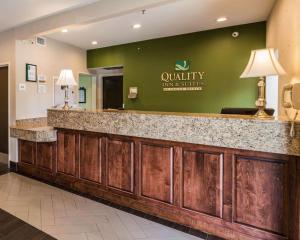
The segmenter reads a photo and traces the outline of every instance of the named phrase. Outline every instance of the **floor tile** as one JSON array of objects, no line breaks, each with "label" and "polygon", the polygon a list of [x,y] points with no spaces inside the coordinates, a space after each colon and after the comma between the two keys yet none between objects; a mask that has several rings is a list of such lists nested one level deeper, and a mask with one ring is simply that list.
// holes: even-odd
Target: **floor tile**
[{"label": "floor tile", "polygon": [[104,240],[104,239],[101,233],[99,232],[95,232],[91,233],[86,233],[87,239],[90,240]]},{"label": "floor tile", "polygon": [[81,234],[57,234],[55,237],[61,240],[89,240],[86,235],[87,234],[83,233]]},{"label": "floor tile", "polygon": [[0,208],[5,210],[35,227],[60,240],[163,240],[199,240],[201,239],[151,221],[125,212],[91,200],[29,178],[24,177],[14,173],[9,173],[0,176]]}]

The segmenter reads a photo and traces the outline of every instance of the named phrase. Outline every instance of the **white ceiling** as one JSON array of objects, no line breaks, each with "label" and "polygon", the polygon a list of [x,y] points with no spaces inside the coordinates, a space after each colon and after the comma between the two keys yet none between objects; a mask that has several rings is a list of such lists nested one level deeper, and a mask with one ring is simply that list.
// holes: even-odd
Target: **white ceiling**
[{"label": "white ceiling", "polygon": [[99,0],[0,0],[0,32],[35,20],[61,12],[65,11],[95,2]]},{"label": "white ceiling", "polygon": [[[59,31],[49,34],[48,37],[74,45],[84,49],[90,49],[110,46],[139,41],[194,32],[255,22],[267,20],[268,17],[276,0],[183,0],[180,0],[147,9],[145,16],[139,10],[125,15],[110,18],[105,20],[84,25],[71,27],[68,33],[64,34]],[[226,16],[228,21],[221,23],[217,23],[216,19],[222,16]],[[136,23],[142,24],[142,28],[138,30],[133,30],[132,25]],[[90,45],[92,41],[98,41],[100,45],[94,46]]]}]

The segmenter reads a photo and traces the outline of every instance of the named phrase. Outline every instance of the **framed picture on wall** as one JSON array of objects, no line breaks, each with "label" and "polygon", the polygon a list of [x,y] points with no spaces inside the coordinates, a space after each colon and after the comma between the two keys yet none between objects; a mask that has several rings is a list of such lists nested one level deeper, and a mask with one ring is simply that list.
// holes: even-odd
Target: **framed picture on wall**
[{"label": "framed picture on wall", "polygon": [[79,103],[82,104],[86,103],[86,88],[82,87],[80,87],[79,90]]},{"label": "framed picture on wall", "polygon": [[37,82],[37,65],[31,64],[26,64],[26,81],[33,82]]}]

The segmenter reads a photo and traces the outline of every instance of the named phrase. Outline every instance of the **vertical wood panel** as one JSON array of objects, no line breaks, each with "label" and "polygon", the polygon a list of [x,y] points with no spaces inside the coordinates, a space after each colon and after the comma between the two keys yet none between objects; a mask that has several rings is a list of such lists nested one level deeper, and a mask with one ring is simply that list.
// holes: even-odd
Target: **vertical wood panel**
[{"label": "vertical wood panel", "polygon": [[20,140],[19,141],[19,161],[22,163],[33,165],[35,164],[36,160],[36,144],[37,143],[28,141]]},{"label": "vertical wood panel", "polygon": [[201,152],[197,151],[193,151],[185,150],[183,153],[183,207],[192,210],[214,216],[221,217],[222,215],[222,189],[223,167],[223,155],[219,154]]},{"label": "vertical wood panel", "polygon": [[102,173],[101,175],[102,167],[102,160],[101,155],[102,143],[102,139],[99,137],[95,135],[81,134],[80,137],[80,150],[79,148],[80,156],[80,161],[79,166],[80,164],[79,177],[82,179],[92,181],[97,183],[101,183]]},{"label": "vertical wood panel", "polygon": [[174,166],[173,147],[166,146],[162,145],[151,145],[146,143],[142,143],[141,148],[141,166],[142,170],[141,177],[141,195],[156,200],[168,203],[173,203],[173,193],[174,187],[173,182]]},{"label": "vertical wood panel", "polygon": [[57,157],[57,171],[60,173],[76,177],[76,134],[72,132],[64,131],[58,131],[57,136],[57,148],[58,152]]},{"label": "vertical wood panel", "polygon": [[37,167],[41,168],[44,170],[52,172],[54,171],[54,163],[56,159],[56,143],[38,143],[37,146]]},{"label": "vertical wood panel", "polygon": [[173,193],[174,199],[174,205],[179,206],[177,207],[182,207],[182,193],[183,187],[182,183],[183,175],[182,168],[183,170],[183,159],[182,148],[178,146],[174,147],[174,168],[173,166],[174,172],[174,177],[173,175],[174,183],[174,195]]},{"label": "vertical wood panel", "polygon": [[290,179],[289,186],[290,186],[289,197],[290,202],[289,209],[289,235],[290,239],[300,239],[300,160],[295,157],[290,157],[289,166],[289,175]]},{"label": "vertical wood panel", "polygon": [[286,190],[288,189],[287,182],[287,164],[279,161],[269,161],[266,159],[259,159],[255,158],[251,159],[246,157],[237,156],[235,162],[235,194],[234,217],[234,221],[241,224],[250,226],[276,233],[286,235],[286,224],[288,220],[285,216],[287,217],[286,204],[286,199],[287,195]]},{"label": "vertical wood panel", "polygon": [[119,139],[107,139],[107,150],[106,154],[107,160],[106,159],[107,169],[107,186],[118,189],[124,191],[128,192],[133,193],[134,189],[134,143],[131,141],[125,140]]},{"label": "vertical wood panel", "polygon": [[225,151],[224,156],[224,165],[223,174],[224,172],[223,181],[223,214],[222,218],[227,221],[232,222],[232,218],[233,208],[232,210],[233,199],[232,195],[233,189],[233,163],[232,152],[228,151]]}]

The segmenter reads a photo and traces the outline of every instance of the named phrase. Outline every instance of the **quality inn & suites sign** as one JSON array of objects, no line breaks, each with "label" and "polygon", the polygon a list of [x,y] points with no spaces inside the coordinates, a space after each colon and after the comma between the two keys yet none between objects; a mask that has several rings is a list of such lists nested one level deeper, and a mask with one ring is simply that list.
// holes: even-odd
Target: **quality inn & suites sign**
[{"label": "quality inn & suites sign", "polygon": [[188,61],[184,60],[185,61],[176,61],[175,70],[174,72],[163,72],[161,75],[161,79],[163,90],[164,91],[168,92],[173,91],[199,91],[203,90],[205,72],[201,71],[190,71],[190,65]]}]

